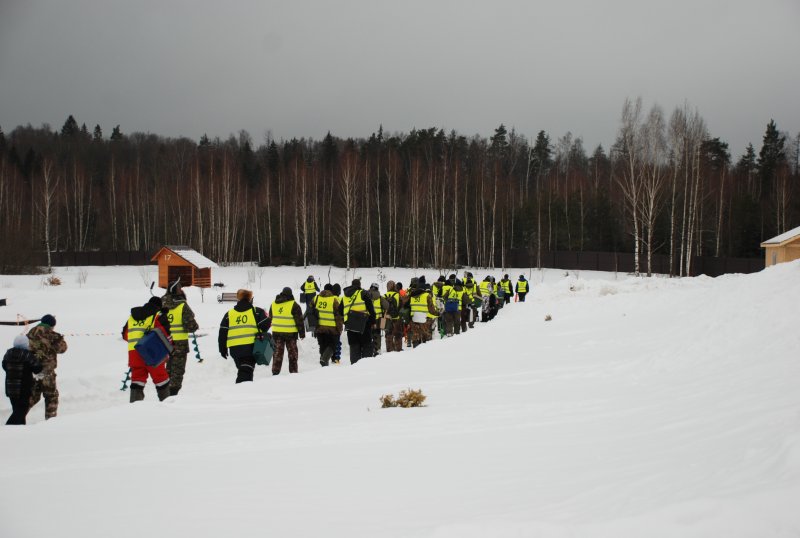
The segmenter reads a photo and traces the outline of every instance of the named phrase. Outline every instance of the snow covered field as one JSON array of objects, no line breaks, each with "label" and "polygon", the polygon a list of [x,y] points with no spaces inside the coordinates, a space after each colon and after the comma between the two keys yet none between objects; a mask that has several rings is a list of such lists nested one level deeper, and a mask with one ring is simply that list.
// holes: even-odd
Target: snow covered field
[{"label": "snow covered field", "polygon": [[[128,393],[119,391],[126,367],[126,345],[118,335],[131,307],[145,302],[156,270],[131,267],[58,269],[62,286],[44,287],[40,276],[0,276],[0,294],[10,305],[0,308],[0,320],[54,314],[70,348],[59,360],[60,416],[44,423],[42,402],[28,414],[29,427],[0,427],[0,537],[10,537],[333,537],[798,537],[800,532],[800,261],[752,274],[680,279],[640,278],[604,273],[533,272],[529,302],[511,304],[494,321],[460,336],[347,365],[345,348],[341,366],[319,368],[316,342],[308,337],[300,344],[300,374],[275,376],[258,366],[254,384],[234,385],[235,367],[216,353],[216,326],[230,305],[215,302],[216,291],[186,290],[200,324],[202,364],[190,357],[181,395],[159,403],[149,383],[144,403],[127,404]],[[266,308],[283,285],[296,289],[309,273],[326,283],[328,269],[228,267],[214,270],[213,281],[255,290],[255,303]],[[379,396],[411,387],[427,394],[427,408],[380,410]],[[386,277],[407,283],[415,273],[434,281],[436,272],[386,269]],[[20,329],[0,326],[0,343],[5,350]],[[376,269],[356,270],[365,285],[380,279]],[[11,409],[5,397],[0,404],[0,418],[4,423]],[[331,279],[345,281],[343,269],[332,269]],[[474,270],[480,280],[488,271]]]}]

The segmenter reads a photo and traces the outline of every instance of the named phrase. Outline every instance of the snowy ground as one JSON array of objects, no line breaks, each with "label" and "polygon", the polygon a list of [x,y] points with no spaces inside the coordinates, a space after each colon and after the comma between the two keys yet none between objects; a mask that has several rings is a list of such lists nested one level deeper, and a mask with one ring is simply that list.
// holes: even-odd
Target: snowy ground
[{"label": "snowy ground", "polygon": [[[85,268],[86,283],[79,285],[81,268],[60,269],[61,287],[45,287],[38,276],[0,276],[0,293],[10,304],[0,308],[0,320],[55,314],[70,347],[57,368],[61,402],[58,418],[44,422],[41,402],[29,415],[29,427],[0,427],[0,537],[280,536],[403,537],[800,537],[800,261],[749,275],[682,279],[640,278],[604,273],[533,272],[530,301],[505,307],[496,320],[464,335],[349,365],[320,369],[315,340],[301,341],[300,375],[272,377],[267,368],[258,367],[255,383],[235,386],[235,367],[216,352],[216,326],[230,304],[218,305],[212,291],[187,290],[205,336],[199,339],[203,362],[190,361],[182,395],[159,404],[150,384],[145,401],[131,406],[119,388],[126,369],[126,345],[118,336],[130,308],[149,298],[145,283],[156,276],[137,267]],[[236,268],[215,269],[214,281],[254,289],[257,305],[266,307],[284,285],[296,288],[310,272],[325,282],[329,268]],[[410,387],[421,389],[429,397],[425,409],[379,409],[378,397]],[[414,271],[387,269],[384,275],[407,284]],[[18,329],[0,326],[0,345],[7,348]],[[365,284],[380,280],[376,270],[357,270]],[[0,405],[3,423],[11,411],[6,398]],[[343,269],[332,269],[332,280],[345,280]],[[418,271],[433,280],[435,271]]]}]

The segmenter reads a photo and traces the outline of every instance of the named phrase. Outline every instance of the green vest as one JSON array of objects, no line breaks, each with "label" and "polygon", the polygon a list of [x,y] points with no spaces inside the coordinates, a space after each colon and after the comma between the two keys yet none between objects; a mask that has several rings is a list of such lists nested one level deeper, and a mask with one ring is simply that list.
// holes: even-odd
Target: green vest
[{"label": "green vest", "polygon": [[526,280],[519,280],[517,283],[517,288],[519,293],[527,293],[528,285],[528,281]]},{"label": "green vest", "polygon": [[481,292],[482,295],[487,296],[490,294],[489,288],[491,284],[491,282],[487,280],[485,280],[480,283],[479,288]]},{"label": "green vest", "polygon": [[170,332],[174,341],[188,341],[188,333],[183,326],[183,312],[185,303],[179,303],[176,307],[169,310],[167,314],[167,318],[170,323]]},{"label": "green vest", "polygon": [[379,298],[373,300],[373,304],[375,312],[375,317],[376,319],[380,319],[382,317],[383,311],[381,304],[381,297],[377,297]]},{"label": "green vest", "polygon": [[279,303],[276,301],[271,304],[272,321],[271,326],[274,333],[297,333],[298,331],[292,312],[293,307],[295,303],[294,300],[290,300]]},{"label": "green vest", "polygon": [[511,281],[509,280],[500,280],[500,285],[506,295],[511,295],[512,289]]}]

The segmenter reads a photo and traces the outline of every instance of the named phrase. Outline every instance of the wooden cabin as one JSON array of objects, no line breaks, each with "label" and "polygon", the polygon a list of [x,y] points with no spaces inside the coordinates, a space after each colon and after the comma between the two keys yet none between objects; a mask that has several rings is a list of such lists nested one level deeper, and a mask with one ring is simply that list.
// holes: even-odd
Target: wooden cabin
[{"label": "wooden cabin", "polygon": [[761,247],[766,249],[765,254],[765,268],[776,264],[800,259],[800,227],[797,227],[773,238],[761,243]]},{"label": "wooden cabin", "polygon": [[163,246],[150,260],[158,262],[158,283],[159,287],[166,289],[170,283],[180,277],[181,287],[193,286],[204,288],[210,288],[212,284],[211,269],[219,266],[198,252],[186,246]]}]

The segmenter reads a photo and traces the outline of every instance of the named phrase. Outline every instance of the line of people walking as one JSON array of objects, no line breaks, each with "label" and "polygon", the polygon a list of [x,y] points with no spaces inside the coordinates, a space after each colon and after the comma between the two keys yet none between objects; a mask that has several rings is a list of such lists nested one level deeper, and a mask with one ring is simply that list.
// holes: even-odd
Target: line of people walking
[{"label": "line of people walking", "polygon": [[[219,325],[218,348],[222,358],[232,358],[237,370],[236,383],[252,381],[256,364],[270,364],[273,375],[280,375],[286,354],[289,373],[298,373],[298,341],[310,333],[317,339],[320,365],[338,364],[341,359],[343,331],[346,335],[350,364],[381,353],[385,341],[385,352],[400,352],[409,347],[415,348],[433,339],[436,332],[444,339],[465,332],[477,322],[488,322],[514,297],[524,302],[530,287],[522,274],[514,286],[506,274],[498,283],[489,274],[480,283],[467,271],[462,278],[440,276],[432,285],[423,276],[412,278],[406,289],[402,283],[388,280],[383,294],[376,282],[364,290],[359,278],[343,289],[340,285],[328,283],[321,290],[311,275],[300,287],[300,303],[296,301],[291,288],[284,287],[267,310],[254,305],[252,290],[238,289],[236,303],[223,317]],[[132,308],[120,334],[127,343],[131,403],[144,399],[147,380],[153,381],[159,401],[177,395],[182,387],[189,347],[189,335],[198,330],[199,326],[178,280],[170,282],[163,297],[151,296],[144,305]],[[57,355],[67,352],[67,344],[63,336],[55,331],[56,318],[48,313],[25,335],[19,335],[1,361],[6,374],[5,389],[13,407],[7,424],[25,424],[27,412],[44,397],[46,420],[57,415],[59,393],[56,384]]]}]

